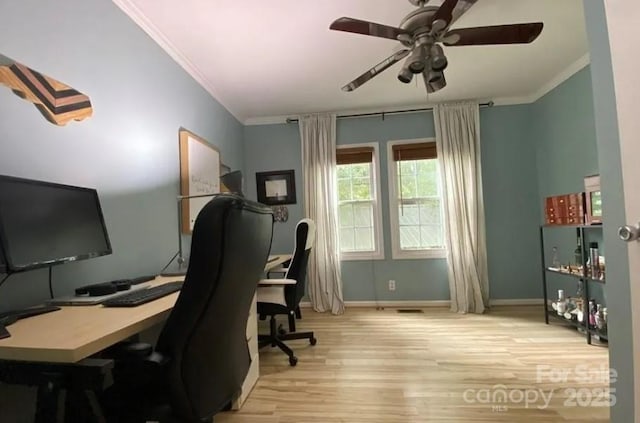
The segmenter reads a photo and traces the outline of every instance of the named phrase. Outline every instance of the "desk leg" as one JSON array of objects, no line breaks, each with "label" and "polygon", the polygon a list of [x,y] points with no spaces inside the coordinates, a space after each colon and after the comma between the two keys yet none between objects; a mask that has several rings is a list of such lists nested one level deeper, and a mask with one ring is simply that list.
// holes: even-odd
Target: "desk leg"
[{"label": "desk leg", "polygon": [[101,359],[85,359],[73,364],[28,362],[12,361],[0,361],[0,381],[10,384],[33,386],[38,386],[35,415],[35,423],[61,423],[65,422],[74,423],[102,423],[106,421],[96,396],[96,392],[101,392],[105,386],[107,372],[113,367],[113,361]]},{"label": "desk leg", "polygon": [[[64,407],[64,396],[59,387],[52,383],[48,383],[38,387],[36,403],[35,423],[62,422]],[[62,409],[62,413],[58,412]]]}]

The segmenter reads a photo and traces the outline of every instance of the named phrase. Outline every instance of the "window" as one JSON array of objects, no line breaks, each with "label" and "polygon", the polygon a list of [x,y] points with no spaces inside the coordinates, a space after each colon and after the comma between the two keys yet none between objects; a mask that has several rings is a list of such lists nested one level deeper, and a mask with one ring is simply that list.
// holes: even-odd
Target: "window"
[{"label": "window", "polygon": [[405,140],[389,142],[389,172],[392,243],[394,258],[438,258],[445,257],[444,233],[440,176],[435,143],[431,140]]},{"label": "window", "polygon": [[345,260],[380,259],[384,258],[382,239],[379,179],[378,143],[371,143],[339,147],[337,151],[338,220],[339,226],[339,239],[341,258]]}]

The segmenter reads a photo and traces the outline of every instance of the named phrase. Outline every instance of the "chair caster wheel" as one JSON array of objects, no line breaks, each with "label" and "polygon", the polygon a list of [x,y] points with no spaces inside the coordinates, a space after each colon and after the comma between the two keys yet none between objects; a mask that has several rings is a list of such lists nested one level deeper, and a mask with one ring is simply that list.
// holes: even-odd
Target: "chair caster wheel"
[{"label": "chair caster wheel", "polygon": [[278,334],[282,336],[287,334],[287,332],[281,324],[278,329]]},{"label": "chair caster wheel", "polygon": [[311,345],[314,346],[317,344],[317,338],[313,337],[311,339],[310,337],[310,341],[309,339]]},{"label": "chair caster wheel", "polygon": [[296,365],[298,361],[297,357],[293,356],[291,356],[290,355],[289,360],[291,366],[296,366]]}]

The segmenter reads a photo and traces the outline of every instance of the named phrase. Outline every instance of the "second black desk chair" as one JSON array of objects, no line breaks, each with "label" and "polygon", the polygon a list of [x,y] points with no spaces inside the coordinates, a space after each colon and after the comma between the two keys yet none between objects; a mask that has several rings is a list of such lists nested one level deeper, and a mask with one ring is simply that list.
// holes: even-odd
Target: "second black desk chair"
[{"label": "second black desk chair", "polygon": [[[317,341],[313,332],[295,332],[295,318],[301,300],[305,293],[307,266],[312,246],[315,240],[316,228],[315,222],[310,219],[303,219],[296,225],[295,238],[295,249],[284,279],[263,279],[260,284],[271,283],[273,285],[259,286],[257,291],[258,313],[263,319],[270,315],[270,333],[266,335],[259,335],[259,347],[270,345],[277,346],[288,355],[291,366],[295,366],[298,360],[293,351],[282,341],[289,340],[308,339],[311,345],[315,345]],[[290,333],[278,333],[275,315],[287,315],[289,320]]]}]

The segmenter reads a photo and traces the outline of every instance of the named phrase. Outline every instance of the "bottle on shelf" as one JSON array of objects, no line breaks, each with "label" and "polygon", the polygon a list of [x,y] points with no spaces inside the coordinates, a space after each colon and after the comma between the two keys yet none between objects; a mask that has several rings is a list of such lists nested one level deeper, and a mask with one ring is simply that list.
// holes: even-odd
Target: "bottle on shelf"
[{"label": "bottle on shelf", "polygon": [[589,304],[588,311],[589,311],[588,322],[589,327],[595,328],[596,326],[596,315],[597,309],[595,300],[589,300]]},{"label": "bottle on shelf", "polygon": [[598,248],[598,242],[592,242],[589,246],[589,266],[590,274],[591,278],[596,280],[600,279],[599,253]]},{"label": "bottle on shelf", "polygon": [[575,250],[574,251],[574,259],[576,266],[578,269],[583,265],[583,261],[582,244],[580,235],[578,233],[577,240],[577,246]]},{"label": "bottle on shelf", "polygon": [[598,330],[602,331],[604,330],[606,326],[605,324],[604,309],[601,304],[597,304],[596,312],[595,317],[595,325]]},{"label": "bottle on shelf", "polygon": [[564,290],[560,289],[558,291],[558,300],[556,304],[556,310],[558,314],[558,315],[563,316],[567,309],[566,303],[566,299],[565,295]]},{"label": "bottle on shelf", "polygon": [[552,256],[552,268],[557,270],[561,270],[561,266],[558,255],[558,248],[554,246],[552,250],[553,255]]}]

